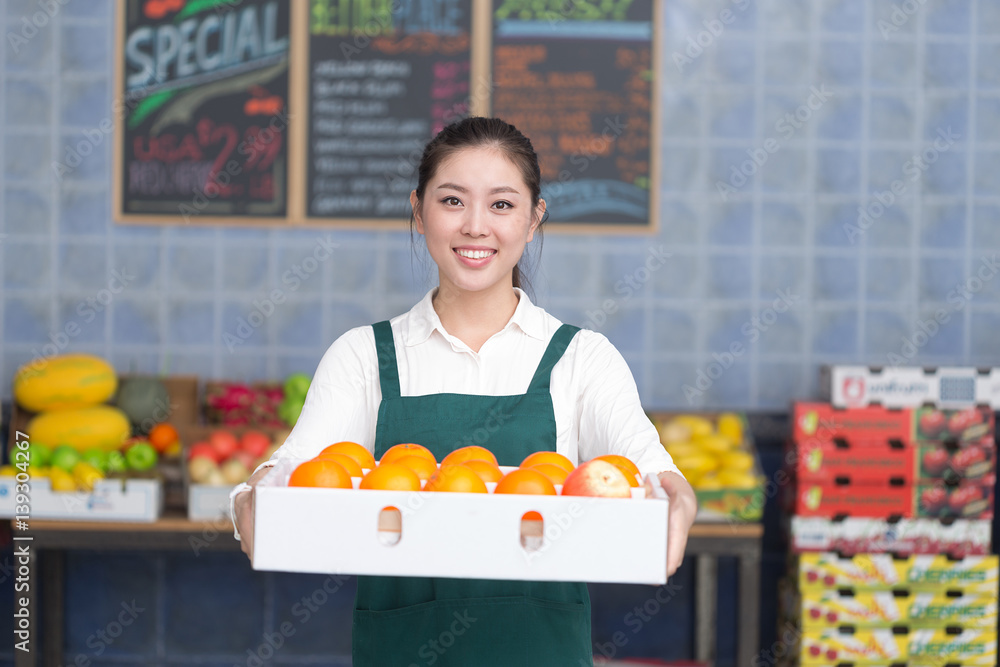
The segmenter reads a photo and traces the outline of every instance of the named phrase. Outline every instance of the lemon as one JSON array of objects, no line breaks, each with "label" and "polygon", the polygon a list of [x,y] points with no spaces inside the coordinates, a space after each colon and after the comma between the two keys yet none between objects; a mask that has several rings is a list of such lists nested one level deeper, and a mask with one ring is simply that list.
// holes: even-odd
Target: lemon
[{"label": "lemon", "polygon": [[688,441],[684,441],[671,444],[666,446],[666,450],[672,457],[676,458],[678,457],[683,458],[694,455],[699,455],[703,453],[699,447],[693,443]]},{"label": "lemon", "polygon": [[717,435],[708,435],[697,438],[694,444],[701,449],[704,453],[718,455],[729,452],[733,447],[732,443],[725,437]]},{"label": "lemon", "polygon": [[724,489],[723,485],[718,477],[715,473],[709,473],[694,481],[692,485],[696,490],[703,491],[712,491]]},{"label": "lemon", "polygon": [[726,470],[738,472],[748,472],[752,470],[754,466],[754,457],[746,451],[729,451],[719,456],[721,468]]},{"label": "lemon", "polygon": [[72,476],[76,484],[81,490],[88,491],[92,491],[95,483],[98,480],[103,479],[103,474],[94,466],[87,462],[81,461],[74,466]]},{"label": "lemon", "polygon": [[701,454],[687,456],[674,458],[674,462],[681,471],[687,476],[690,474],[698,477],[714,470],[718,467],[718,463],[714,457]]},{"label": "lemon", "polygon": [[0,467],[0,477],[13,477],[17,475],[19,471],[15,467],[11,465],[4,465]]},{"label": "lemon", "polygon": [[29,465],[26,472],[30,478],[49,478],[50,467],[35,467]]},{"label": "lemon", "polygon": [[716,427],[718,434],[728,439],[735,445],[742,444],[744,435],[743,432],[743,420],[738,414],[732,413],[723,413],[718,417]]},{"label": "lemon", "polygon": [[751,473],[743,471],[721,470],[718,474],[718,478],[720,482],[725,488],[740,489],[752,489],[758,486],[757,480]]},{"label": "lemon", "polygon": [[661,423],[658,428],[658,432],[662,443],[667,444],[678,442],[687,441],[692,437],[691,429],[686,425],[675,420],[672,420],[665,423]]},{"label": "lemon", "polygon": [[675,417],[673,421],[685,426],[690,430],[692,438],[697,438],[712,434],[714,431],[712,424],[709,420],[703,417],[695,415],[682,415]]},{"label": "lemon", "polygon": [[50,471],[49,475],[52,490],[61,492],[72,491],[76,491],[76,484],[71,474],[60,468],[54,467]]}]

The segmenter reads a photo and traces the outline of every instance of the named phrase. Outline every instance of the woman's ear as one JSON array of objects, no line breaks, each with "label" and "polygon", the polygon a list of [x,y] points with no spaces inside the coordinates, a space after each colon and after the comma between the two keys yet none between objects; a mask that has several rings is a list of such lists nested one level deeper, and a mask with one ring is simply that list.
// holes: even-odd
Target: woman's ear
[{"label": "woman's ear", "polygon": [[527,237],[526,242],[531,242],[533,239],[534,233],[541,223],[546,213],[546,202],[540,198],[538,204],[535,209],[531,226]]},{"label": "woman's ear", "polygon": [[419,197],[414,189],[410,194],[410,202],[413,213],[416,228],[418,233],[422,235],[424,234],[424,229],[423,225]]}]

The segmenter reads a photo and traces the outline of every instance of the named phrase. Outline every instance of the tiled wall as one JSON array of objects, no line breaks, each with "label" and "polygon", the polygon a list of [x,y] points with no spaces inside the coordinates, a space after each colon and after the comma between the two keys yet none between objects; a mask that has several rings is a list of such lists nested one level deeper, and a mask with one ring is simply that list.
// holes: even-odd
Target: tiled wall
[{"label": "tiled wall", "polygon": [[[665,41],[662,55],[660,232],[653,238],[547,236],[535,281],[537,301],[563,319],[605,332],[631,362],[643,399],[650,408],[697,406],[783,408],[791,398],[815,393],[817,365],[830,362],[892,363],[891,353],[922,363],[996,364],[1000,359],[1000,283],[982,263],[1000,249],[998,181],[1000,142],[1000,4],[983,0],[700,0],[664,2]],[[112,49],[111,0],[0,0],[5,39],[0,61],[3,168],[0,172],[3,284],[0,386],[6,396],[13,371],[73,322],[81,328],[68,347],[109,356],[120,370],[186,372],[229,378],[278,377],[293,369],[311,372],[327,345],[344,330],[401,312],[431,285],[425,251],[412,252],[408,232],[303,231],[117,226],[109,222],[110,136],[71,173],[58,179],[51,165],[110,115]],[[228,346],[224,339],[293,265],[312,253],[321,234],[339,247],[243,344]],[[651,248],[661,246],[672,256],[627,298],[613,286],[638,270]],[[53,19],[24,41],[10,40],[45,3],[61,8]],[[948,320],[913,352],[905,345],[939,309]],[[127,285],[116,295],[106,291],[115,270],[126,275]],[[598,311],[606,299],[616,299],[616,312],[606,317]],[[874,215],[859,221],[861,205]]]}]

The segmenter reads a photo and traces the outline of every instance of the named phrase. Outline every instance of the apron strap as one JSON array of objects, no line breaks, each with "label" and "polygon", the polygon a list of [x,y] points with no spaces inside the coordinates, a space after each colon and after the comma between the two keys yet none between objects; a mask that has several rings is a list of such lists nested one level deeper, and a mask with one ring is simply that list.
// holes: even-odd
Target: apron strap
[{"label": "apron strap", "polygon": [[373,325],[377,353],[380,384],[383,399],[400,397],[400,386],[396,354],[390,322],[386,320]]},{"label": "apron strap", "polygon": [[538,390],[546,393],[550,392],[550,380],[551,370],[563,355],[575,335],[580,329],[574,325],[563,324],[552,337],[535,372],[528,389],[528,394]]}]

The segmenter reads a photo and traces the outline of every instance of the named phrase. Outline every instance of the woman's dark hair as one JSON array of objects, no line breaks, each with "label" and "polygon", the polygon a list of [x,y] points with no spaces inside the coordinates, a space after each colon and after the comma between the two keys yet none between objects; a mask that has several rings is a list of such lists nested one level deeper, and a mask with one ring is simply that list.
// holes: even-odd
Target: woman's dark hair
[{"label": "woman's dark hair", "polygon": [[[426,186],[442,162],[460,150],[468,148],[495,148],[518,168],[525,183],[530,188],[532,216],[540,199],[541,179],[538,157],[529,139],[512,125],[498,118],[470,117],[451,124],[440,131],[425,147],[418,169],[417,199],[422,202]],[[519,264],[513,268],[513,285],[526,290],[529,286]],[[548,216],[546,212],[536,230],[541,245],[541,225]],[[415,219],[411,213],[411,231]]]}]

